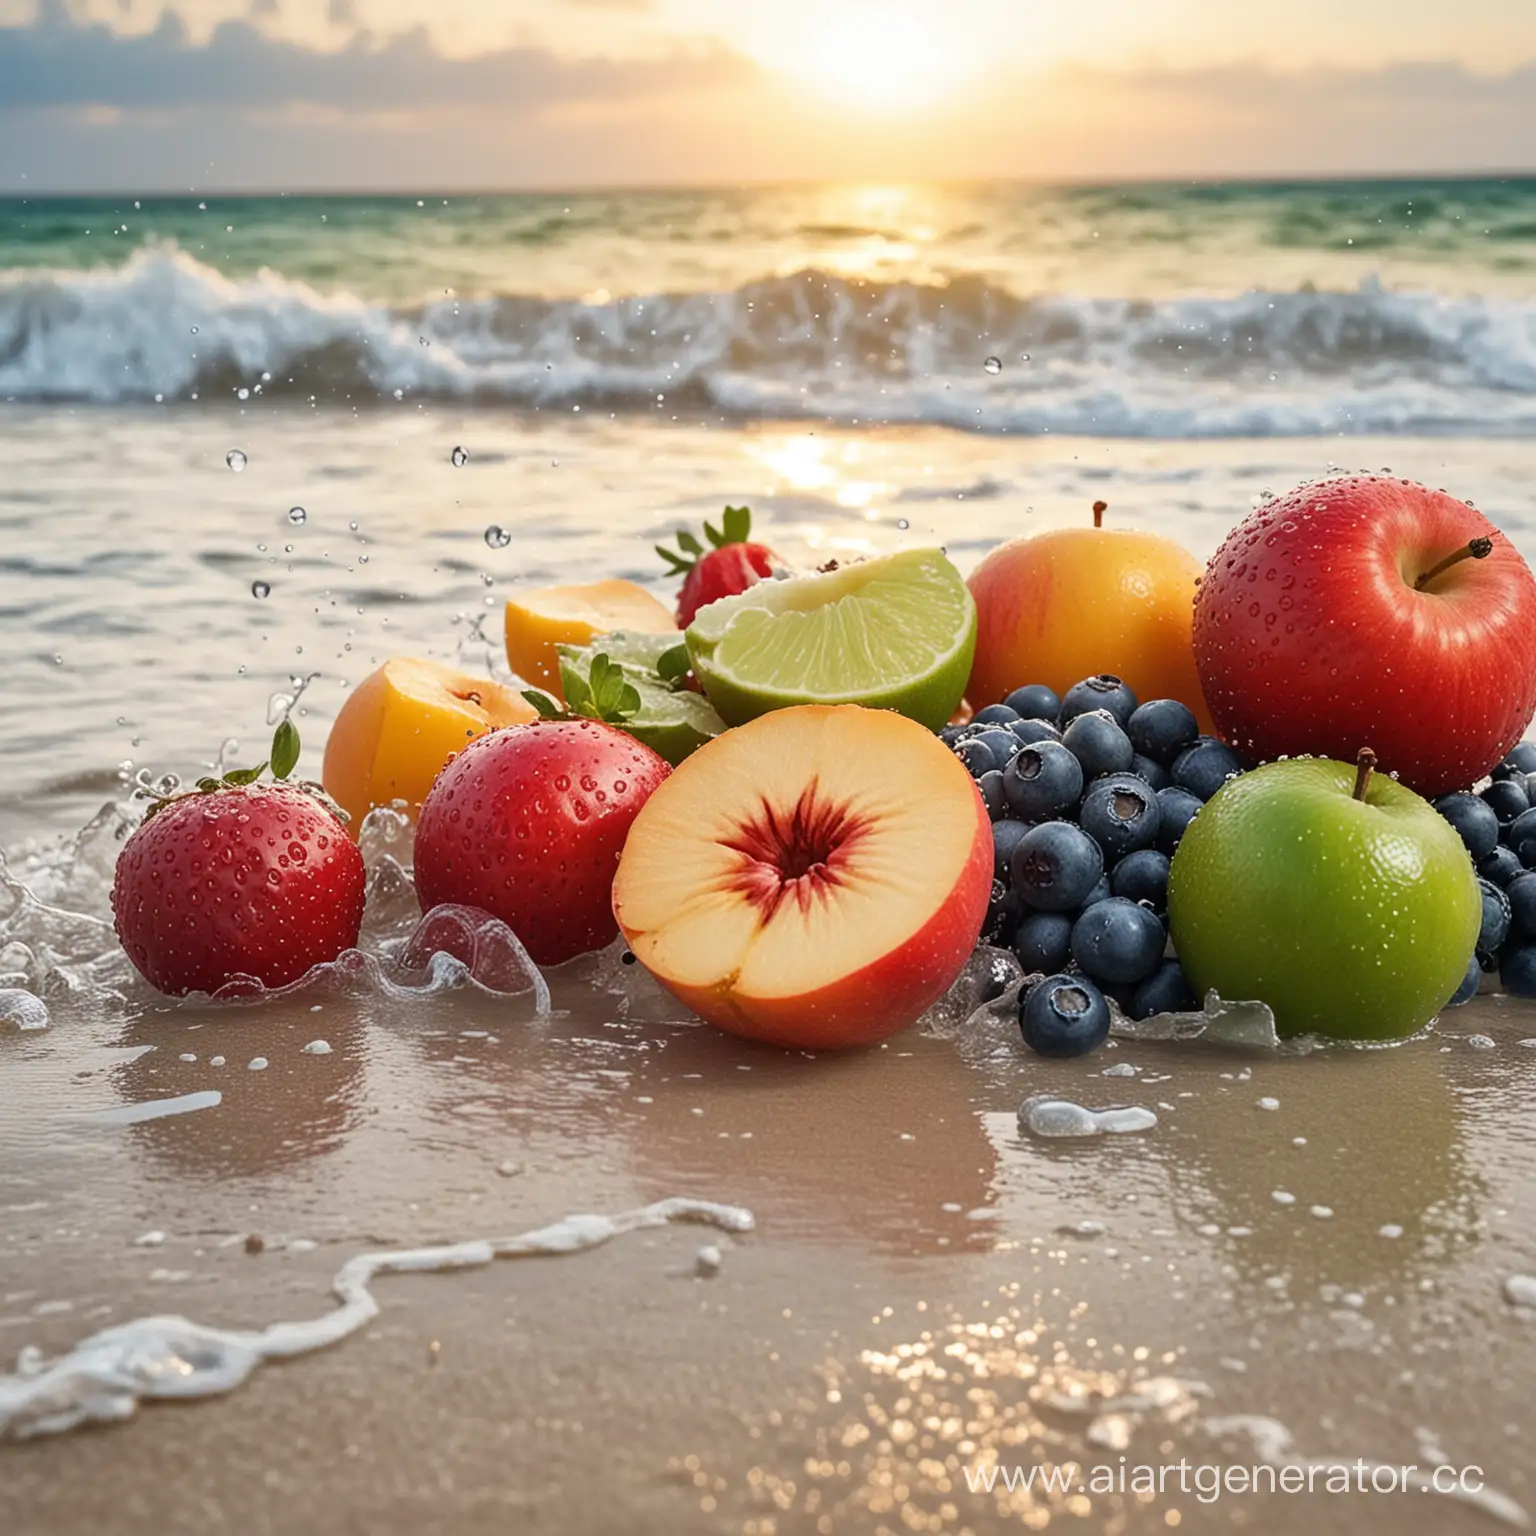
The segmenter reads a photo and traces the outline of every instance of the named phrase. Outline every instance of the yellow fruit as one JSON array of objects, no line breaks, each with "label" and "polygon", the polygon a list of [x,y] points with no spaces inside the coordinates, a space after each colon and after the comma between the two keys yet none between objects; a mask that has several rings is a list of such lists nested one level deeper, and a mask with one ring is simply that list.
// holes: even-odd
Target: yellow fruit
[{"label": "yellow fruit", "polygon": [[523,591],[507,602],[505,624],[507,657],[514,673],[564,703],[556,645],[584,646],[599,635],[622,629],[650,635],[677,631],[674,617],[656,597],[635,583],[620,579],[609,579],[586,585],[559,586]]},{"label": "yellow fruit", "polygon": [[369,808],[406,800],[413,816],[442,768],[470,740],[493,728],[526,723],[536,718],[536,711],[515,691],[491,680],[462,674],[429,660],[393,657],[352,691],[333,725],[326,746],[322,774],[323,787],[350,815],[349,829],[355,837]]},{"label": "yellow fruit", "polygon": [[1107,672],[1123,679],[1140,699],[1177,698],[1194,710],[1206,730],[1211,728],[1194,661],[1192,638],[1194,594],[1202,566],[1175,542],[1146,531],[1097,527],[1060,528],[1002,545],[983,560],[968,580],[979,613],[976,650],[966,696],[974,707],[995,703],[1023,684],[1043,683],[1061,694],[1086,677]]}]

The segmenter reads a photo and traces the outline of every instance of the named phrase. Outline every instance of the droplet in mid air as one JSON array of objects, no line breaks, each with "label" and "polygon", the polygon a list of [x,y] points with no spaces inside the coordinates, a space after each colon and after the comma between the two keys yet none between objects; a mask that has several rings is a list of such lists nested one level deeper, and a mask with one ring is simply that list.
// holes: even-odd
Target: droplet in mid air
[{"label": "droplet in mid air", "polygon": [[1000,358],[996,356],[988,356],[984,363],[984,368],[987,373],[994,376],[999,375],[1002,370],[1002,363]]},{"label": "droplet in mid air", "polygon": [[304,525],[307,520],[307,510],[301,506],[292,506],[287,514],[289,523],[298,526]]},{"label": "droplet in mid air", "polygon": [[468,461],[470,456],[467,450],[461,446],[454,446],[451,455],[451,462],[454,468],[462,468]]},{"label": "droplet in mid air", "polygon": [[269,596],[271,589],[270,584],[263,580],[258,579],[251,584],[251,591],[254,598],[264,599]]},{"label": "droplet in mid air", "polygon": [[226,455],[226,463],[230,470],[236,473],[240,473],[246,468],[248,460],[246,454],[238,448],[233,448]]},{"label": "droplet in mid air", "polygon": [[488,547],[495,549],[507,548],[511,542],[511,533],[499,525],[493,525],[487,527],[484,534],[484,540]]}]

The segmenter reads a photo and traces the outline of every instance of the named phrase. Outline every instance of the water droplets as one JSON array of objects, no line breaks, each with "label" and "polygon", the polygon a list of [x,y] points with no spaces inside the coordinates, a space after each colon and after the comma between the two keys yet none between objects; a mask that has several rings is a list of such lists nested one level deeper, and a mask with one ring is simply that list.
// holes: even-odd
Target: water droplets
[{"label": "water droplets", "polygon": [[269,597],[271,590],[270,583],[259,579],[252,582],[251,587],[252,596],[260,601]]},{"label": "water droplets", "polygon": [[986,358],[983,365],[985,373],[994,376],[1000,375],[1003,366],[1000,358],[994,355]]},{"label": "water droplets", "polygon": [[294,526],[303,526],[307,521],[307,511],[304,507],[296,505],[290,508],[287,514],[287,521]]},{"label": "water droplets", "polygon": [[247,466],[248,460],[246,453],[238,448],[232,448],[226,454],[225,461],[229,469],[235,473],[242,473]]},{"label": "water droplets", "polygon": [[484,540],[487,546],[493,549],[503,549],[509,546],[512,538],[511,533],[500,525],[492,524],[484,530]]},{"label": "water droplets", "polygon": [[453,467],[462,469],[469,460],[470,455],[467,449],[461,446],[456,446],[452,449],[450,460]]}]

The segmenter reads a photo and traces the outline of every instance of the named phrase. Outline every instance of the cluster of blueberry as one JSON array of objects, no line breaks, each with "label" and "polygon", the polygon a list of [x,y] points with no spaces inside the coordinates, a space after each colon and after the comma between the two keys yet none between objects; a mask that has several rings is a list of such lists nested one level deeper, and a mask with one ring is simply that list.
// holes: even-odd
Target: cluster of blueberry
[{"label": "cluster of blueberry", "polygon": [[1478,991],[1483,973],[1498,970],[1503,991],[1516,996],[1536,998],[1536,743],[1524,742],[1493,770],[1491,783],[1479,793],[1461,792],[1441,797],[1434,805],[1461,835],[1475,863],[1483,900],[1483,920],[1475,954],[1451,1007],[1468,1002]]},{"label": "cluster of blueberry", "polygon": [[984,939],[1011,947],[1027,973],[1046,976],[1021,1001],[1021,1026],[1026,1043],[1043,1054],[1074,1057],[1099,1047],[1109,1031],[1108,995],[1135,1020],[1192,1007],[1195,1001],[1178,960],[1167,957],[1166,899],[1171,858],[1193,816],[1243,764],[1223,742],[1201,734],[1194,712],[1174,699],[1139,702],[1121,679],[1103,674],[1076,684],[1063,698],[1044,685],[1021,686],[1002,703],[983,707],[968,725],[941,733],[978,782],[992,821],[995,886]]}]

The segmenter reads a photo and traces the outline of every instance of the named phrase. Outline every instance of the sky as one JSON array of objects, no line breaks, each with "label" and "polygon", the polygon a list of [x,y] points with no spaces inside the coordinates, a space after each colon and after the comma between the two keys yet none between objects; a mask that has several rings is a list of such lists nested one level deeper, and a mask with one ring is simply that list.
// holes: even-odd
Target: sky
[{"label": "sky", "polygon": [[0,190],[46,191],[459,190],[911,178],[1045,180],[1371,174],[1536,170],[1536,0],[1025,0],[175,0],[0,0]]}]

